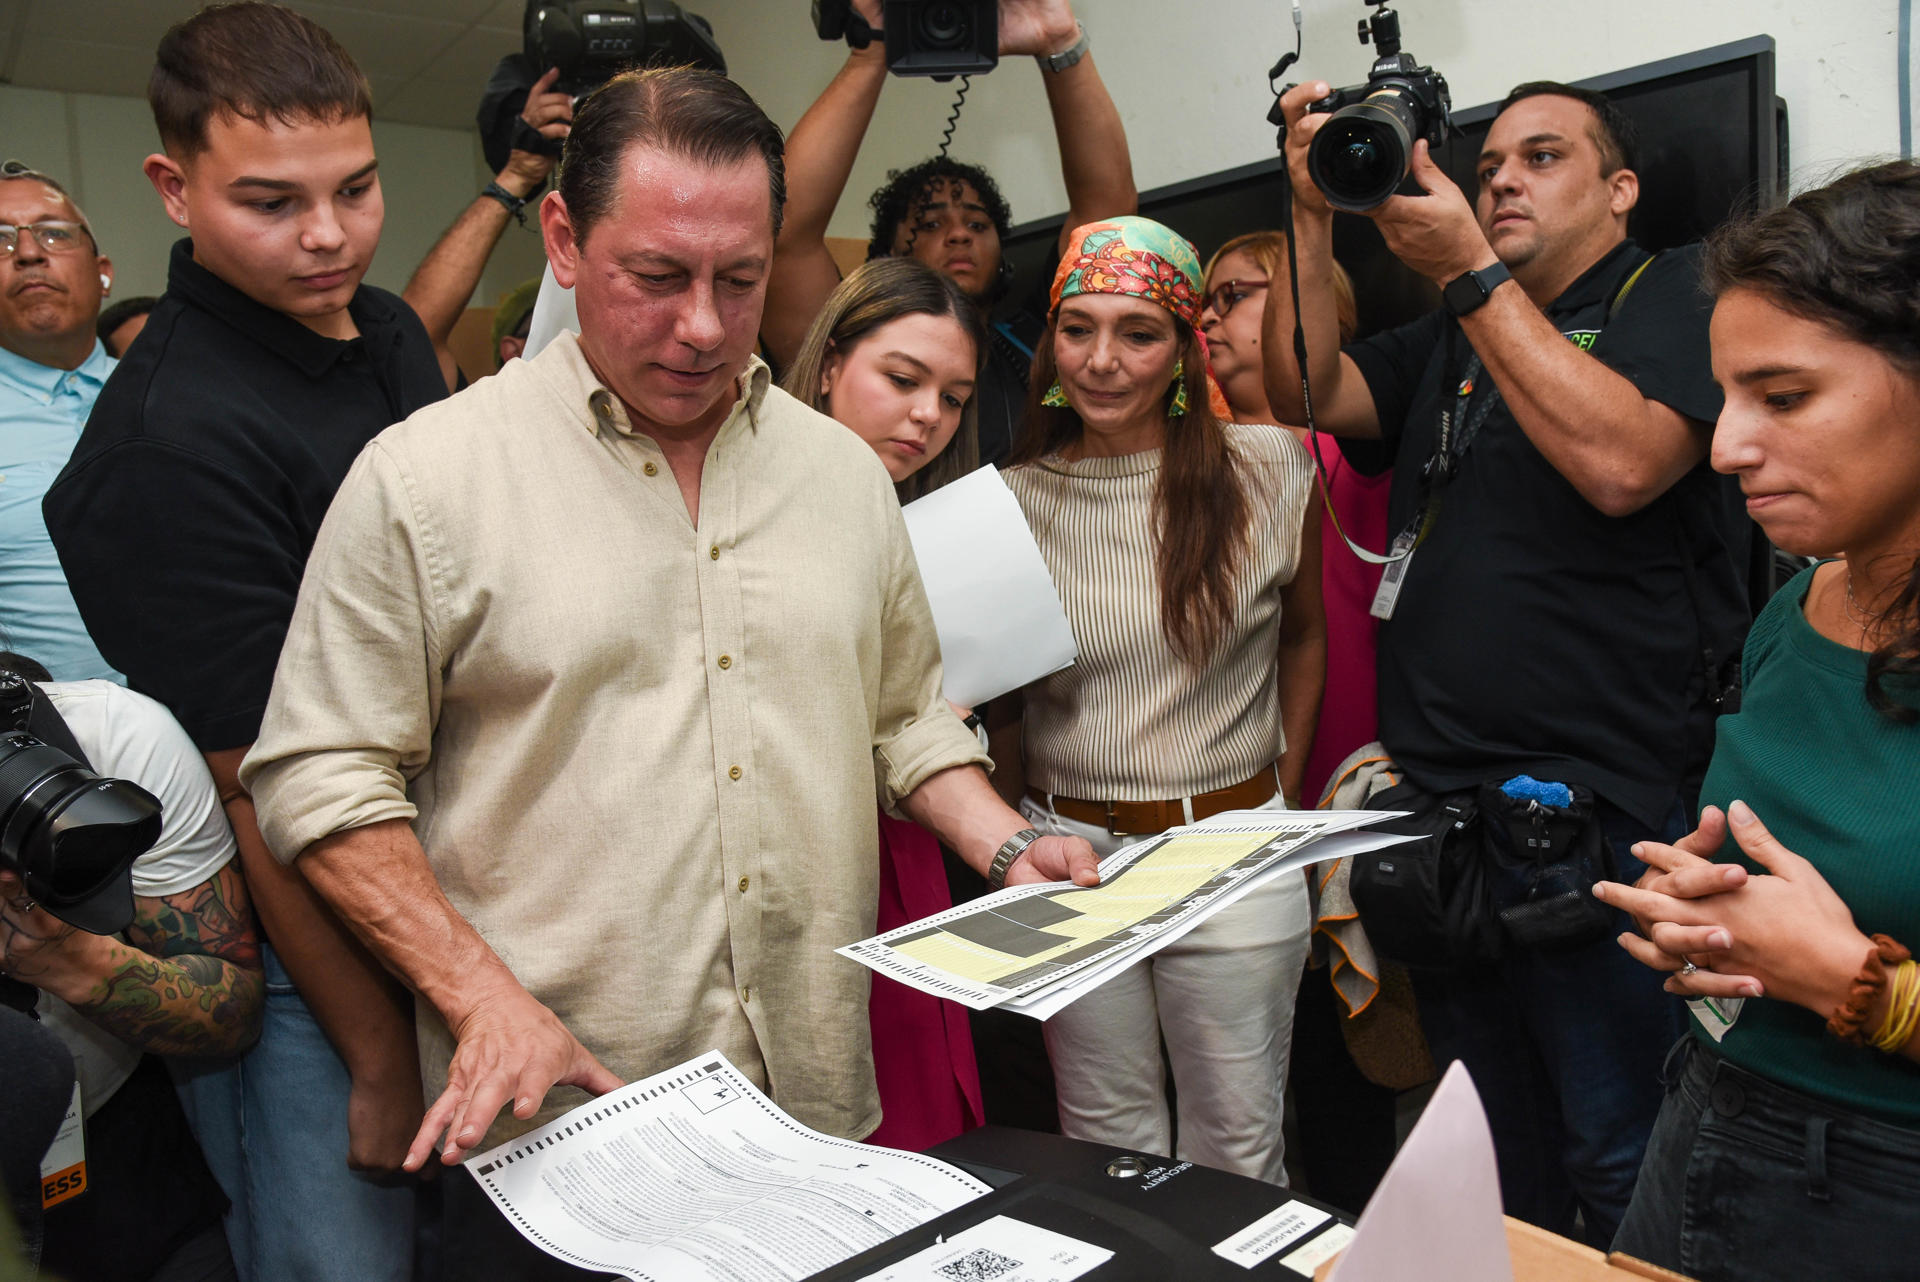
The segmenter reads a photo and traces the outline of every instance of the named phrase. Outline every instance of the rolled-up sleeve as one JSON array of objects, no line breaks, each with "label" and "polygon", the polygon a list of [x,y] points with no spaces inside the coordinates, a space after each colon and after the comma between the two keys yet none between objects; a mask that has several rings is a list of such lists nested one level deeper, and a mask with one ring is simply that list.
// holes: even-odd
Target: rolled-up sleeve
[{"label": "rolled-up sleeve", "polygon": [[405,787],[427,763],[442,690],[431,535],[419,518],[409,480],[396,458],[376,440],[357,459],[327,513],[308,563],[258,739],[241,767],[241,781],[253,794],[261,832],[277,859],[289,864],[308,846],[336,832],[417,814]]},{"label": "rolled-up sleeve", "polygon": [[931,776],[956,765],[978,764],[991,769],[991,761],[981,750],[978,737],[955,715],[944,696],[939,643],[905,523],[896,508],[890,515],[891,568],[883,625],[880,699],[874,732],[875,781],[879,802],[889,810]]}]

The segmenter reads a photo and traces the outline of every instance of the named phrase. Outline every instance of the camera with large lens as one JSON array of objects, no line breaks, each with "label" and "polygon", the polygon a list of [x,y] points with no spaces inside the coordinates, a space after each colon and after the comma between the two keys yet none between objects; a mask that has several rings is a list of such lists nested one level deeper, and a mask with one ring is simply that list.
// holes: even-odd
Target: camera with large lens
[{"label": "camera with large lens", "polygon": [[1398,14],[1387,6],[1389,0],[1363,0],[1378,10],[1358,25],[1361,44],[1372,42],[1379,54],[1364,84],[1339,89],[1308,107],[1308,111],[1332,114],[1309,143],[1308,161],[1311,178],[1332,206],[1354,212],[1368,211],[1395,194],[1420,194],[1420,189],[1408,180],[1414,143],[1423,138],[1436,150],[1450,136],[1450,94],[1444,77],[1401,50]]},{"label": "camera with large lens", "polygon": [[27,897],[59,919],[96,934],[113,934],[125,929],[133,917],[131,866],[160,837],[161,802],[134,782],[95,775],[51,702],[28,679],[9,671],[0,673],[0,866],[21,877]]}]

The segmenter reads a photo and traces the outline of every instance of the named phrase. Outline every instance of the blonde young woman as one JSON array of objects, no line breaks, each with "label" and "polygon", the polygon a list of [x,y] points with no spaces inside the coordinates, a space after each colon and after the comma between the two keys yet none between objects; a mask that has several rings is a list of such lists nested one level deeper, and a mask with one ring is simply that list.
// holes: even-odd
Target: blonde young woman
[{"label": "blonde young woman", "polygon": [[[977,462],[975,389],[985,342],[984,318],[958,283],[913,258],[883,258],[860,265],[834,289],[805,337],[782,383],[788,392],[849,427],[875,450],[905,502],[972,470]],[[874,1060],[884,1119],[870,1142],[920,1151],[980,1124],[985,1118],[966,1009],[875,975],[870,1002]],[[942,855],[934,838],[918,825],[880,814],[881,868],[877,931],[893,929],[951,907]]]},{"label": "blonde young woman", "polygon": [[[1052,289],[1050,320],[1037,354],[1025,437],[1007,474],[1061,593],[1080,653],[1075,665],[1026,688],[1022,724],[1026,814],[1039,832],[1085,836],[1102,854],[1219,810],[1297,804],[1324,676],[1325,634],[1319,591],[1319,517],[1307,452],[1286,428],[1232,424],[1206,369],[1198,256],[1186,241],[1149,219],[1121,218],[1084,225],[1073,233]],[[1305,880],[1289,877],[1257,891],[1059,1013],[1045,1025],[1065,1133],[1282,1181],[1281,1105],[1295,995],[1307,949],[1308,909]],[[1180,1116],[1169,1115],[1162,1064],[1162,1041],[1173,1068]]]}]

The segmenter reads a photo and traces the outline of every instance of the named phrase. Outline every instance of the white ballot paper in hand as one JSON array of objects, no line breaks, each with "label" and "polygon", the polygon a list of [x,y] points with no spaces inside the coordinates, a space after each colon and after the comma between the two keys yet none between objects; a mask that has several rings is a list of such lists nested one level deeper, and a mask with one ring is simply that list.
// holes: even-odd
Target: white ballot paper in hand
[{"label": "white ballot paper in hand", "polygon": [[468,1159],[466,1166],[508,1219],[539,1247],[572,1264],[645,1282],[790,1282],[827,1268],[991,1191],[987,1185],[937,1159],[826,1136],[802,1126],[775,1106],[717,1051],[593,1100],[539,1129]]},{"label": "white ballot paper in hand", "polygon": [[990,464],[906,506],[903,511],[941,647],[947,699],[969,708],[1070,665],[1078,652],[1053,581],[1018,503],[997,470]]}]

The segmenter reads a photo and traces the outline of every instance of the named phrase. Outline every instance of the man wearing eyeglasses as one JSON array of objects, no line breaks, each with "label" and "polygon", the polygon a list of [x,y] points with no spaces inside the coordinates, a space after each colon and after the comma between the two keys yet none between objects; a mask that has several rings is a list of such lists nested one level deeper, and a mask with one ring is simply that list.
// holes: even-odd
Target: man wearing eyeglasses
[{"label": "man wearing eyeglasses", "polygon": [[0,166],[0,495],[0,631],[14,649],[40,656],[57,680],[123,679],[99,654],[79,616],[41,513],[41,498],[68,459],[107,376],[116,365],[96,337],[96,322],[112,278],[112,264],[98,249],[86,220],[57,181],[14,160]]}]

